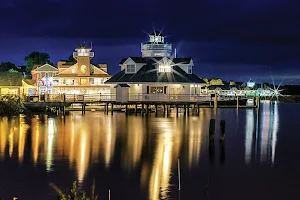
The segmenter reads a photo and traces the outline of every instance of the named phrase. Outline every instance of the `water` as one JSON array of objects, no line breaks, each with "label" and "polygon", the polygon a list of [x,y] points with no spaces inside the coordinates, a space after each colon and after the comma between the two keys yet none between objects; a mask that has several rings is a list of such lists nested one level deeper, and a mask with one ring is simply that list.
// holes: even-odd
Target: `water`
[{"label": "water", "polygon": [[[300,181],[300,150],[299,146],[300,132],[300,125],[297,110],[300,111],[300,104],[288,104],[263,102],[259,113],[254,109],[201,109],[200,116],[185,117],[181,114],[177,119],[173,112],[169,118],[161,116],[155,117],[127,116],[123,113],[116,113],[112,116],[99,112],[88,112],[83,116],[78,112],[74,112],[64,118],[39,115],[14,117],[10,118],[4,117],[0,118],[0,199],[11,199],[15,196],[21,199],[57,199],[57,194],[48,184],[54,183],[67,194],[71,190],[72,181],[77,180],[82,188],[90,192],[94,179],[96,183],[96,192],[100,199],[108,199],[108,190],[111,189],[111,199],[155,200],[160,199],[180,199],[184,200],[197,199],[205,199],[206,194],[211,199],[285,199],[298,196]],[[214,146],[209,145],[208,137],[209,119],[216,118],[216,134]],[[219,143],[219,124],[222,119],[226,119],[226,133],[224,145]],[[182,191],[178,191],[177,159],[180,159],[181,181]]]}]

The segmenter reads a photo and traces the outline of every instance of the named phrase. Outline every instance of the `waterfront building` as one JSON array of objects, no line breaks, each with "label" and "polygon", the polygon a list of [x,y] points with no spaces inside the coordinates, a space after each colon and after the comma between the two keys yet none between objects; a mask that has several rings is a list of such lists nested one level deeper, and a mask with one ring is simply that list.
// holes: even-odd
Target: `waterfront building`
[{"label": "waterfront building", "polygon": [[109,79],[105,84],[110,84],[111,93],[116,93],[116,102],[125,102],[131,100],[141,100],[146,101],[167,100],[186,100],[192,97],[201,95],[205,89],[206,84],[203,80],[193,73],[194,64],[192,58],[177,58],[176,55],[172,58],[172,45],[165,42],[164,37],[160,32],[156,31],[149,35],[149,41],[141,44],[142,57],[129,57],[122,59],[120,63],[121,71]]},{"label": "waterfront building", "polygon": [[[57,75],[58,74],[58,70],[56,67],[49,64],[46,64],[42,65],[35,65],[32,70],[31,72],[32,76],[32,79],[36,81],[36,90],[35,90],[37,94],[52,94],[53,92],[53,77]],[[29,95],[33,95],[32,90],[34,88],[30,88],[30,89],[28,92]],[[29,82],[27,81],[28,82],[24,82],[24,87],[27,87]]]},{"label": "waterfront building", "polygon": [[103,83],[111,77],[107,72],[107,64],[92,64],[90,60],[94,57],[94,53],[90,47],[84,45],[75,49],[73,56],[76,62],[60,61],[58,62],[57,67],[58,71],[57,75],[53,77],[53,92],[56,94],[63,94],[61,93],[70,94],[108,94],[111,88]]}]

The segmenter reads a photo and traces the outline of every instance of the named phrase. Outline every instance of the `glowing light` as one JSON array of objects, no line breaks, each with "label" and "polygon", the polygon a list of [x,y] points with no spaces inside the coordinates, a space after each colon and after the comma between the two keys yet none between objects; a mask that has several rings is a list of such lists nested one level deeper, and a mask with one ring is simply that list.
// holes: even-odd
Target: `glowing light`
[{"label": "glowing light", "polygon": [[246,124],[245,131],[246,129],[245,146],[245,162],[246,164],[250,164],[251,163],[251,159],[252,147],[253,139],[254,125],[254,115],[253,110],[247,110],[246,115]]},{"label": "glowing light", "polygon": [[159,65],[159,72],[171,72],[172,67],[168,65],[163,66],[165,65]]}]

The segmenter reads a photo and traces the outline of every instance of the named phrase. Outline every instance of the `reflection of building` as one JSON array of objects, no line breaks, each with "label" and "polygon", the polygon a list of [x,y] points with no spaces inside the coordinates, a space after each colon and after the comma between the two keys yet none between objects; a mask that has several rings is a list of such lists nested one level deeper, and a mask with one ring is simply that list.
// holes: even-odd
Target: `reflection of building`
[{"label": "reflection of building", "polygon": [[50,94],[54,91],[52,91],[53,81],[53,77],[58,73],[58,69],[55,67],[49,64],[45,64],[40,66],[36,65],[31,72],[32,76],[32,79],[36,81],[37,83],[37,93],[40,94]]},{"label": "reflection of building", "polygon": [[193,73],[193,68],[194,64],[192,58],[170,58],[172,50],[170,44],[165,43],[162,35],[156,31],[152,34],[149,35],[149,42],[141,44],[142,57],[131,57],[125,58],[120,62],[121,72],[118,73],[106,82],[107,84],[111,84],[111,92],[116,94],[116,87],[128,84],[129,90],[124,87],[124,90],[128,90],[129,95],[145,94],[144,98],[150,100],[155,97],[170,98],[179,98],[179,95],[197,95],[201,94],[201,89],[205,88],[205,82]]},{"label": "reflection of building", "polygon": [[75,49],[73,56],[76,62],[59,61],[58,64],[58,74],[53,79],[53,85],[54,93],[79,94],[84,94],[109,93],[109,86],[103,84],[107,79],[111,77],[107,72],[107,64],[99,64],[95,65],[91,64],[91,60],[94,56],[94,53],[91,48],[84,45],[79,47]]}]

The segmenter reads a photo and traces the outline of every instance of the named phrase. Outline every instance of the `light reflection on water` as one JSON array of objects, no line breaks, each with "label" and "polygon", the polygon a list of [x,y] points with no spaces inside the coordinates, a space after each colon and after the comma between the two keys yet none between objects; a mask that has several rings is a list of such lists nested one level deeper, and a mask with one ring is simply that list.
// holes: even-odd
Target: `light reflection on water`
[{"label": "light reflection on water", "polygon": [[[66,161],[70,171],[74,171],[79,182],[84,182],[90,169],[94,166],[101,166],[111,170],[116,165],[129,175],[138,173],[141,188],[147,188],[148,200],[170,199],[172,191],[176,190],[177,186],[177,166],[177,160],[180,159],[183,169],[199,169],[203,154],[207,160],[208,146],[208,130],[209,120],[214,117],[217,121],[217,127],[220,119],[225,119],[235,127],[226,126],[227,134],[237,130],[237,116],[246,115],[244,141],[244,162],[248,165],[254,162],[256,157],[260,157],[259,162],[270,162],[274,164],[279,123],[278,104],[267,102],[262,104],[259,115],[255,110],[249,109],[230,112],[231,118],[226,118],[227,110],[211,109],[200,109],[200,116],[182,117],[177,118],[172,115],[170,118],[139,117],[131,116],[127,117],[123,114],[105,115],[101,113],[88,113],[84,116],[76,112],[72,113],[65,118],[59,117],[50,117],[43,115],[37,115],[30,117],[21,116],[10,119],[6,117],[0,118],[0,160],[12,159],[17,158],[19,164],[23,162],[25,148],[30,149],[31,154],[30,158],[33,166],[42,165],[48,173],[54,173],[60,170],[56,167],[60,161]],[[225,151],[224,146],[220,146],[221,152]],[[217,132],[216,137],[217,143],[219,136]]]},{"label": "light reflection on water", "polygon": [[275,161],[275,154],[277,139],[277,135],[279,128],[279,117],[278,102],[265,101],[262,105],[260,113],[255,110],[250,110],[250,109],[246,111],[245,142],[245,164],[251,164],[252,154],[256,155],[253,157],[257,158],[257,153],[258,147],[260,150],[260,163],[269,162],[273,165]]}]

